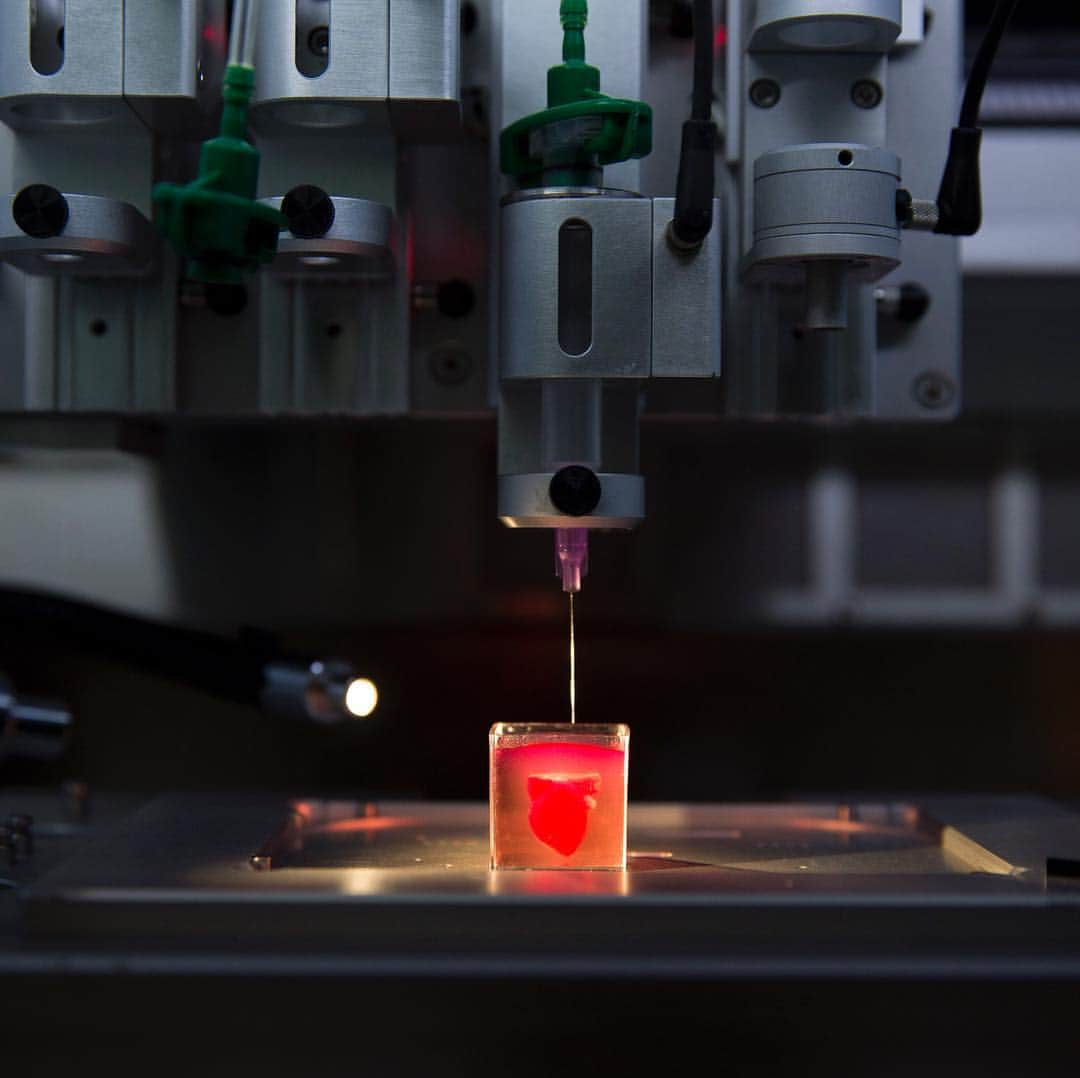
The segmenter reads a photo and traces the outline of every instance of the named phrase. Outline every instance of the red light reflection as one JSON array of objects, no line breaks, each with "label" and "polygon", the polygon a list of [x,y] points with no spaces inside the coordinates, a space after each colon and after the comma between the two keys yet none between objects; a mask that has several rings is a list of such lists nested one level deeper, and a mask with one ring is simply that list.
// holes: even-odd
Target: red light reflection
[{"label": "red light reflection", "polygon": [[208,23],[204,27],[202,33],[203,38],[206,43],[218,49],[223,50],[225,46],[227,37],[224,25]]},{"label": "red light reflection", "polygon": [[366,833],[391,830],[398,830],[418,826],[423,822],[419,817],[367,816],[363,817],[339,820],[316,826],[311,829],[311,833],[334,834],[338,835],[356,833]]}]

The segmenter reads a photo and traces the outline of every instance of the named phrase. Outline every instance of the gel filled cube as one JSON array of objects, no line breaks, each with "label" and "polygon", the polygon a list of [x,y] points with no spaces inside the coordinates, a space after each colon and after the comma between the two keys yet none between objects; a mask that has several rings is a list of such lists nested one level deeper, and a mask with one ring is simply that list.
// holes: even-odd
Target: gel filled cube
[{"label": "gel filled cube", "polygon": [[496,869],[518,868],[623,869],[626,863],[626,818],[629,729],[621,725],[526,724],[499,723],[490,732],[490,822],[491,866]]}]

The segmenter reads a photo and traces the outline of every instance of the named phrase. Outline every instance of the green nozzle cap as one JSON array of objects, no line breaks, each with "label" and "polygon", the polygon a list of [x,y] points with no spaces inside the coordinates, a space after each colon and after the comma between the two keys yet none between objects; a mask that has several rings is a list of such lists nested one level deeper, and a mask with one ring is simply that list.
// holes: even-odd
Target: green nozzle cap
[{"label": "green nozzle cap", "polygon": [[600,92],[600,71],[586,63],[584,32],[588,19],[587,0],[561,0],[560,17],[563,30],[563,62],[548,71],[548,108],[517,121],[502,132],[500,143],[501,170],[516,179],[521,188],[540,186],[600,186],[603,166],[647,155],[651,149],[652,110],[643,102],[609,97]]},{"label": "green nozzle cap", "polygon": [[260,155],[246,137],[248,107],[254,86],[254,69],[240,65],[228,65],[224,88],[224,108],[219,136],[206,141],[201,148],[198,178],[188,185],[156,184],[152,195],[159,230],[188,262],[188,277],[211,283],[240,283],[243,274],[271,261],[276,254],[278,234],[286,220],[278,210],[255,201]]}]

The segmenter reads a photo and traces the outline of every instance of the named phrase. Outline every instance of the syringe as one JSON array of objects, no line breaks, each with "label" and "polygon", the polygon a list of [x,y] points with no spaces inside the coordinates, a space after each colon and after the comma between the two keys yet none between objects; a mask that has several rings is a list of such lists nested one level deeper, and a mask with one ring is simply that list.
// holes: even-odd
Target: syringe
[{"label": "syringe", "polygon": [[588,530],[584,528],[557,528],[555,533],[556,575],[560,578],[563,591],[572,594],[581,590],[582,578],[588,573]]}]

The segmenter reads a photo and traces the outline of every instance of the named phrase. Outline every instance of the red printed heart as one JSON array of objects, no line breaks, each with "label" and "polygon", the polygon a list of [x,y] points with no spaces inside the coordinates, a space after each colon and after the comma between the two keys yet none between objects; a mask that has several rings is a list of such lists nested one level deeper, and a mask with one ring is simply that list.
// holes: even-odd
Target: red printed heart
[{"label": "red printed heart", "polygon": [[596,807],[596,794],[600,784],[600,774],[591,773],[573,777],[561,775],[533,775],[528,777],[527,788],[530,801],[529,824],[537,839],[568,858],[579,848],[585,836],[589,812]]}]

